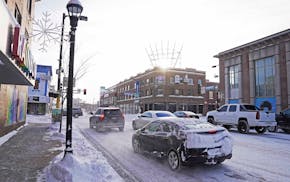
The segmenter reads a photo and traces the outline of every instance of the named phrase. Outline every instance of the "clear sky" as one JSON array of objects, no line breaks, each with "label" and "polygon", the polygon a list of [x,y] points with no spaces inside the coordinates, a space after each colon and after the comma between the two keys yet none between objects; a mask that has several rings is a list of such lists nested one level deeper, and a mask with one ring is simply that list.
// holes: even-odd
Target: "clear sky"
[{"label": "clear sky", "polygon": [[[169,42],[171,46],[175,43],[179,47],[183,46],[180,60],[176,66],[194,68],[198,70],[206,71],[206,77],[211,81],[219,81],[213,77],[218,73],[218,68],[210,68],[218,63],[218,59],[212,57],[220,52],[290,28],[290,0],[285,0],[80,0],[84,8],[82,15],[89,17],[87,22],[79,21],[76,34],[75,71],[83,61],[89,58],[87,73],[76,83],[76,88],[87,89],[87,95],[74,95],[89,102],[97,101],[99,97],[100,86],[109,87],[152,67],[145,48],[160,46],[162,41],[164,45]],[[68,0],[42,0],[36,3],[35,19],[41,19],[43,11],[51,13],[51,22],[61,24],[62,12],[67,13],[66,6]],[[58,66],[59,50],[59,43],[50,42],[48,52],[42,52],[38,50],[39,41],[35,38],[33,55],[37,64],[52,65],[54,72],[53,82],[56,86],[56,77],[55,70]],[[69,46],[67,42],[64,46],[64,61],[68,61]],[[69,29],[69,20],[66,18],[66,33]]]}]

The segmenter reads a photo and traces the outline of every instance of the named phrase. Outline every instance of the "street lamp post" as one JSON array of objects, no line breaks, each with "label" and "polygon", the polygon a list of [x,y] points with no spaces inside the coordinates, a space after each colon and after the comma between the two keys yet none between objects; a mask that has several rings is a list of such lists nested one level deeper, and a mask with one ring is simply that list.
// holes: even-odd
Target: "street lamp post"
[{"label": "street lamp post", "polygon": [[75,33],[78,21],[81,15],[83,8],[79,0],[70,0],[67,5],[68,14],[69,14],[71,28],[70,33],[70,45],[69,66],[68,80],[67,101],[67,113],[66,134],[66,142],[65,155],[68,153],[73,153],[72,144],[72,115],[73,95],[73,79],[74,59],[75,38]]}]

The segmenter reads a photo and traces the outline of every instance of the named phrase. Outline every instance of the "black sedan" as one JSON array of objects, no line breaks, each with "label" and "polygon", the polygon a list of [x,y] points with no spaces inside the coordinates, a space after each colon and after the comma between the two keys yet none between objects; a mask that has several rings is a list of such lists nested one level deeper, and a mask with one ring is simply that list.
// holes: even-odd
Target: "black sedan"
[{"label": "black sedan", "polygon": [[269,131],[274,132],[278,130],[279,128],[281,129],[286,133],[290,134],[290,108],[288,108],[284,110],[278,114],[276,114],[276,118],[277,126],[275,127],[271,127],[268,129]]},{"label": "black sedan", "polygon": [[159,157],[166,157],[169,165],[172,170],[177,170],[183,164],[195,163],[216,164],[221,163],[226,159],[230,159],[232,156],[232,139],[228,131],[224,128],[219,126],[215,126],[209,123],[193,119],[183,118],[168,118],[164,119],[159,119],[151,122],[140,129],[132,136],[132,145],[135,153],[144,153],[142,152],[150,153]]}]

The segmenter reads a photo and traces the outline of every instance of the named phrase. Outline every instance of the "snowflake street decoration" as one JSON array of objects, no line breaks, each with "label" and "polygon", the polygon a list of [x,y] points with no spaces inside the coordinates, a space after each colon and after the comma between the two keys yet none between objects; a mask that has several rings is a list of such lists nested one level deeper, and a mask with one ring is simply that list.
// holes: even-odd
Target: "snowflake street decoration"
[{"label": "snowflake street decoration", "polygon": [[61,34],[60,35],[61,29],[61,25],[54,24],[52,23],[50,18],[49,18],[51,14],[47,12],[41,14],[43,14],[43,16],[42,18],[37,20],[33,20],[33,32],[31,36],[29,37],[32,37],[38,42],[40,47],[39,50],[45,52],[47,51],[48,45],[49,43],[53,41],[54,43],[59,42],[59,41]]}]

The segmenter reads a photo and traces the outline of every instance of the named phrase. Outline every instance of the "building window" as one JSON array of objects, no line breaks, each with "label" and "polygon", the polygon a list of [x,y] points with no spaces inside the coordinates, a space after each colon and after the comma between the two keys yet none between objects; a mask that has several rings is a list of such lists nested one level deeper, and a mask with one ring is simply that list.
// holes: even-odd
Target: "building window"
[{"label": "building window", "polygon": [[157,95],[163,95],[163,89],[157,89]]},{"label": "building window", "polygon": [[160,84],[158,85],[163,84],[165,83],[165,76],[163,75],[157,75],[159,76],[155,77],[155,83]]},{"label": "building window", "polygon": [[174,94],[175,95],[179,95],[180,94],[180,90],[179,89],[175,89]]},{"label": "building window", "polygon": [[197,89],[198,95],[202,95],[201,94],[202,80],[199,79],[198,82]]},{"label": "building window", "polygon": [[193,89],[188,89],[187,92],[188,97],[189,96],[193,96]]},{"label": "building window", "polygon": [[17,6],[16,4],[15,9],[14,15],[18,23],[19,23],[21,26],[22,18],[21,14]]},{"label": "building window", "polygon": [[150,79],[146,79],[146,84],[149,84],[150,83]]},{"label": "building window", "polygon": [[198,113],[203,113],[203,105],[199,105],[198,109]]},{"label": "building window", "polygon": [[146,91],[146,96],[152,95],[151,94],[149,89],[148,88]]},{"label": "building window", "polygon": [[255,80],[256,96],[260,97],[269,96],[274,96],[275,82],[274,84],[275,74],[275,68],[274,57],[270,57],[262,59],[256,61],[255,64]]},{"label": "building window", "polygon": [[229,93],[230,98],[238,98],[239,96],[239,77],[240,65],[236,65],[232,66],[228,68],[229,72],[228,71],[229,77]]},{"label": "building window", "polygon": [[229,78],[230,88],[238,88],[239,85],[238,80],[238,74],[239,70],[238,67],[239,69],[238,65],[233,66],[229,67]]},{"label": "building window", "polygon": [[188,85],[193,85],[193,79],[192,78],[188,78]]},{"label": "building window", "polygon": [[174,77],[170,77],[170,84],[174,84]]},{"label": "building window", "polygon": [[213,91],[209,91],[209,99],[213,99]]},{"label": "building window", "polygon": [[30,15],[31,15],[32,5],[32,0],[27,0],[27,9]]}]

